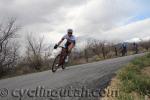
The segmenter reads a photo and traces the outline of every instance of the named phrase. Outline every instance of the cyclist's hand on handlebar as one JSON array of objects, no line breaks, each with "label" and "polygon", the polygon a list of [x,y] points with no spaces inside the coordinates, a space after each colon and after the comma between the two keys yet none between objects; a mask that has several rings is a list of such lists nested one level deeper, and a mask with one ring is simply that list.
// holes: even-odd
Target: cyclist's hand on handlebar
[{"label": "cyclist's hand on handlebar", "polygon": [[55,43],[54,49],[57,49],[58,45],[56,44]]}]

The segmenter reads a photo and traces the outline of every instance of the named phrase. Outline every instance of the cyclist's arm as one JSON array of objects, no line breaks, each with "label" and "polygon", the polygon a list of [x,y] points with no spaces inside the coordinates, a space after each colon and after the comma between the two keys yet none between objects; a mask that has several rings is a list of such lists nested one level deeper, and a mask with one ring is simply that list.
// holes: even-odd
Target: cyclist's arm
[{"label": "cyclist's arm", "polygon": [[58,43],[58,47],[64,40],[64,38],[62,38]]}]

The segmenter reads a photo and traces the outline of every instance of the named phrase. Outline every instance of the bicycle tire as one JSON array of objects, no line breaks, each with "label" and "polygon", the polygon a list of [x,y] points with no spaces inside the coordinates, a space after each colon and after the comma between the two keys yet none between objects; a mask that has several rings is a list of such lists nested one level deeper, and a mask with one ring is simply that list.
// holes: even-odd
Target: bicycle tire
[{"label": "bicycle tire", "polygon": [[61,65],[62,69],[65,69],[65,58],[67,57],[63,56],[62,60],[63,58],[63,64]]},{"label": "bicycle tire", "polygon": [[[56,72],[56,70],[57,70],[59,66],[56,67],[56,64],[59,64],[60,55],[56,56],[56,58],[54,60],[52,67],[52,72]],[[58,61],[58,62],[57,63],[57,61]]]}]

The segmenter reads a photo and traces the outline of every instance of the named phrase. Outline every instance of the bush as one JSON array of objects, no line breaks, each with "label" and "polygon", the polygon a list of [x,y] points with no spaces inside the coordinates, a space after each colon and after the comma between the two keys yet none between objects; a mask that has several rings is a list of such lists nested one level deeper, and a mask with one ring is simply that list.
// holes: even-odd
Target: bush
[{"label": "bush", "polygon": [[118,100],[134,100],[133,96],[129,95],[126,93],[120,93],[123,95],[119,95]]},{"label": "bush", "polygon": [[142,95],[146,95],[150,96],[150,78],[149,76],[145,76],[141,74],[141,69],[150,65],[150,54],[147,55],[143,57],[139,58],[138,58],[133,61],[120,71],[118,72],[118,76],[117,76],[121,81],[122,85],[121,83],[121,90],[125,92],[126,93],[131,93],[133,91],[137,92]]}]

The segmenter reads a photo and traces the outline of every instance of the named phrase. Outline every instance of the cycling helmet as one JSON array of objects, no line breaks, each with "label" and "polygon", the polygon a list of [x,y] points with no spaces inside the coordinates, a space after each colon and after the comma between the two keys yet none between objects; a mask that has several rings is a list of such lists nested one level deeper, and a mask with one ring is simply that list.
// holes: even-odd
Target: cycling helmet
[{"label": "cycling helmet", "polygon": [[68,29],[67,32],[71,32],[72,34],[73,30],[72,29]]}]

